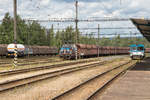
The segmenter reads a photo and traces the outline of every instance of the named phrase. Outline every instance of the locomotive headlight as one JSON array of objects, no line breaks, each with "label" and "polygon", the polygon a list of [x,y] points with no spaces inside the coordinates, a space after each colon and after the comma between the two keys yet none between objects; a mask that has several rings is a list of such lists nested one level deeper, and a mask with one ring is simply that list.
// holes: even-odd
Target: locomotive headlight
[{"label": "locomotive headlight", "polygon": [[140,52],[140,55],[144,56],[144,53],[142,52]]},{"label": "locomotive headlight", "polygon": [[143,52],[138,52],[138,55],[143,55]]},{"label": "locomotive headlight", "polygon": [[137,52],[133,52],[130,54],[134,55],[137,55]]},{"label": "locomotive headlight", "polygon": [[144,55],[143,52],[132,52],[131,55]]}]

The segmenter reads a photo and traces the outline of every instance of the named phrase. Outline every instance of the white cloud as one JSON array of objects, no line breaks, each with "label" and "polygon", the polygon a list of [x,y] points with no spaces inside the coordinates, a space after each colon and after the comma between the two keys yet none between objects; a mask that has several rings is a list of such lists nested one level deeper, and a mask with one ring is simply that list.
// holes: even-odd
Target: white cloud
[{"label": "white cloud", "polygon": [[40,3],[40,4],[44,6],[49,4],[50,2],[50,0],[41,0]]},{"label": "white cloud", "polygon": [[[133,17],[138,16],[139,18],[144,17],[149,17],[150,15],[149,10],[150,12],[150,6],[149,8],[150,0],[122,0],[122,3],[120,4],[119,0],[97,0],[94,2],[86,2],[86,0],[83,0],[79,2],[79,18],[85,19],[91,17]],[[67,0],[18,0],[18,14],[23,18],[31,18],[40,19],[59,18],[70,18],[75,17],[75,7],[74,2],[61,2]],[[1,14],[0,15],[0,19],[2,19],[5,13],[8,12],[12,15],[13,15],[13,0],[0,0],[0,10]],[[88,24],[84,23],[80,23],[80,27],[97,27],[97,24],[100,23],[101,25],[101,27],[111,27],[112,25],[112,24],[108,23],[107,24],[103,22],[101,22],[96,23]],[[115,23],[113,25],[124,26],[123,22],[119,24]],[[71,24],[74,25],[74,24],[75,23]],[[102,1],[104,2],[99,2]],[[68,25],[71,23],[67,24]],[[71,0],[73,1],[75,0]]]},{"label": "white cloud", "polygon": [[[150,15],[149,10],[150,10],[149,5],[150,1],[144,0],[126,0],[122,1],[121,6],[119,1],[107,0],[107,2],[103,1],[104,2],[87,2],[83,1],[79,2],[79,16],[80,18],[84,18],[90,16],[96,17],[115,16],[121,16],[125,17],[132,16],[140,16],[139,13],[142,14],[144,15],[142,16],[148,16]],[[54,17],[59,17],[57,16],[64,17],[73,17],[75,14],[74,10],[75,12],[74,2],[63,2],[55,0],[56,1],[52,0],[28,0],[24,1],[18,1],[18,13],[23,17],[29,16],[38,17],[37,15],[43,16],[43,18],[47,18],[46,16],[50,15]],[[0,0],[0,11],[4,16],[4,13],[8,12],[12,13],[13,9],[12,7],[13,3],[12,0]]]}]

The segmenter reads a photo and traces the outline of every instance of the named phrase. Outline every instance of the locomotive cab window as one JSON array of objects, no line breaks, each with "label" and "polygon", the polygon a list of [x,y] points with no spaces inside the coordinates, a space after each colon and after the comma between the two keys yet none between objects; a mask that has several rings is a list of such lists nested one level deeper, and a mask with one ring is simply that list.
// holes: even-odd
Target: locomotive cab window
[{"label": "locomotive cab window", "polygon": [[142,47],[138,47],[137,50],[141,50],[140,51],[145,49]]},{"label": "locomotive cab window", "polygon": [[136,50],[137,48],[136,47],[132,47],[131,50]]}]

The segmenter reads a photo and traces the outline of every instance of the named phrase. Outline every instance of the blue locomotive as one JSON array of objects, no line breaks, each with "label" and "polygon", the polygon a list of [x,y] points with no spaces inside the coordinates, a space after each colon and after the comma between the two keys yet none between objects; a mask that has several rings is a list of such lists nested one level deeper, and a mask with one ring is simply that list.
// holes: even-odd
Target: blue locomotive
[{"label": "blue locomotive", "polygon": [[143,59],[145,56],[145,48],[143,44],[137,44],[139,45],[135,44],[131,44],[133,45],[130,45],[130,52],[129,50],[130,54],[131,59],[135,60],[133,59]]},{"label": "blue locomotive", "polygon": [[68,59],[74,59],[75,58],[75,54],[77,50],[77,48],[75,44],[64,44],[61,48],[59,54],[61,58]]}]

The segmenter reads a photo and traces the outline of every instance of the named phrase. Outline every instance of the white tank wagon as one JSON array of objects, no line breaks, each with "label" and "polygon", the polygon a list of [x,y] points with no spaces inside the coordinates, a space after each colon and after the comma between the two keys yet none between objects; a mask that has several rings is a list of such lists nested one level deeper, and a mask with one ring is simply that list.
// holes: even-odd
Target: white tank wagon
[{"label": "white tank wagon", "polygon": [[[58,53],[58,49],[57,47],[47,46],[30,46],[21,44],[17,44],[17,51],[18,57],[30,55],[34,56],[39,55],[57,55]],[[3,56],[10,57],[14,57],[15,45],[16,44],[11,43],[13,44],[0,44],[0,57]]]},{"label": "white tank wagon", "polygon": [[[20,56],[24,56],[25,48],[25,46],[21,44],[16,44],[17,46],[17,55]],[[15,44],[9,44],[7,47],[8,54],[6,55],[8,56],[12,56],[13,58],[15,49]]]}]

